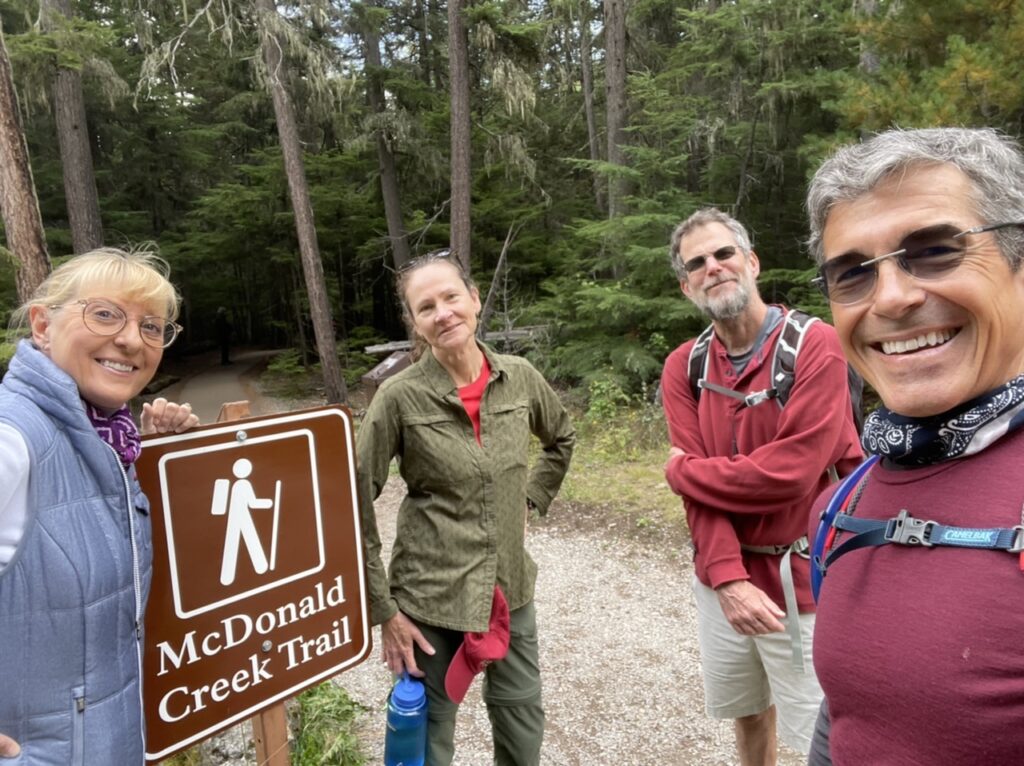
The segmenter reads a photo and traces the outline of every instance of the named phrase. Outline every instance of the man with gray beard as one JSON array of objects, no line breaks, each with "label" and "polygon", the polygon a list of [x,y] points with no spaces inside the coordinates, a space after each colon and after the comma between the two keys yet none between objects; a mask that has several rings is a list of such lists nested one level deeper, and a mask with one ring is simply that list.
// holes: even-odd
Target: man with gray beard
[{"label": "man with gray beard", "polygon": [[[810,658],[815,606],[810,592],[806,529],[810,505],[835,474],[847,475],[862,459],[847,384],[847,365],[833,327],[789,312],[785,307],[765,304],[756,287],[760,264],[744,225],[714,207],[697,211],[677,227],[671,237],[670,258],[682,291],[712,322],[708,332],[679,346],[666,360],[662,378],[662,394],[672,447],[665,468],[668,485],[683,498],[694,551],[693,586],[708,716],[734,720],[740,764],[775,765],[778,737],[798,751],[807,754],[822,694]],[[775,350],[781,346],[795,367],[788,395],[782,397],[773,376]]]}]

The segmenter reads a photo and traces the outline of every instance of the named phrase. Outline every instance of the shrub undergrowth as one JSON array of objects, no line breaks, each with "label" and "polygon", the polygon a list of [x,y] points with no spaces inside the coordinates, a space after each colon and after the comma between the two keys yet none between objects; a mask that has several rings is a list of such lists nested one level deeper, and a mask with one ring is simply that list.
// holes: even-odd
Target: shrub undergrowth
[{"label": "shrub undergrowth", "polygon": [[562,495],[567,500],[612,508],[635,517],[638,525],[645,525],[655,521],[674,524],[681,522],[682,507],[679,498],[670,491],[664,480],[663,466],[668,454],[668,440],[662,409],[649,389],[643,388],[636,394],[626,393],[613,378],[601,378],[590,382],[586,405],[574,419],[577,430],[577,443],[571,468],[563,486]]},{"label": "shrub undergrowth", "polygon": [[344,689],[330,680],[303,692],[298,699],[298,728],[291,758],[292,766],[364,766],[366,758],[361,749],[355,733],[355,722],[359,713],[365,710],[364,706],[352,700]]}]

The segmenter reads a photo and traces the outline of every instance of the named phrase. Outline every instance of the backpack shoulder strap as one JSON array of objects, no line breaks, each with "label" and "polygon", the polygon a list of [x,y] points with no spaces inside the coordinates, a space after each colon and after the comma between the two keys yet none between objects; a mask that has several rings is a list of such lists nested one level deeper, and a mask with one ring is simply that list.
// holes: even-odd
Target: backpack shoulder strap
[{"label": "backpack shoulder strap", "polygon": [[701,380],[705,378],[707,373],[710,343],[714,335],[713,325],[709,325],[699,336],[691,349],[688,361],[688,376],[692,393],[695,399],[699,399],[701,388],[699,384]]},{"label": "backpack shoulder strap", "polygon": [[809,327],[820,319],[798,310],[789,310],[785,316],[782,329],[776,343],[773,355],[771,371],[773,387],[777,392],[777,400],[780,407],[785,405],[795,381],[797,359]]}]

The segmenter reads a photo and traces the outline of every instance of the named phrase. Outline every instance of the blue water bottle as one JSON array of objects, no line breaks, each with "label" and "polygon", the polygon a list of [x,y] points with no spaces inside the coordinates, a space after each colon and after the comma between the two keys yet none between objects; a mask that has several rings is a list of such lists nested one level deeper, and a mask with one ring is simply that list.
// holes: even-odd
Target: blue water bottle
[{"label": "blue water bottle", "polygon": [[425,758],[427,717],[426,712],[427,705],[424,684],[403,672],[401,678],[395,683],[388,703],[387,714],[387,729],[385,738],[384,759],[385,766],[423,766]]}]

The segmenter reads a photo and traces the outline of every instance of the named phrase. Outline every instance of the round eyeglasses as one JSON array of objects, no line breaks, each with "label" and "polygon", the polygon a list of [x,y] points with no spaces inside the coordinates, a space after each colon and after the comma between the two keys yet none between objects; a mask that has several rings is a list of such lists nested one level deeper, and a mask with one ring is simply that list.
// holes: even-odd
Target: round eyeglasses
[{"label": "round eyeglasses", "polygon": [[878,277],[878,264],[887,259],[893,259],[901,270],[914,278],[927,281],[942,279],[960,266],[971,247],[963,242],[966,237],[1009,227],[1024,227],[1024,222],[1017,221],[978,226],[960,231],[948,225],[927,228],[913,233],[904,239],[902,248],[894,252],[869,259],[858,253],[847,253],[826,261],[819,269],[819,276],[811,281],[831,302],[843,305],[856,303],[869,297],[873,291]]},{"label": "round eyeglasses", "polygon": [[[88,330],[99,336],[114,336],[126,326],[128,319],[126,312],[118,306],[105,300],[92,299],[90,300],[79,300],[67,305],[81,305],[83,323]],[[145,344],[155,348],[166,348],[172,344],[183,327],[163,317],[155,316],[144,316],[138,319],[138,324],[140,336]],[[50,308],[59,308],[62,306],[58,305]]]}]

